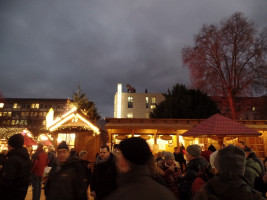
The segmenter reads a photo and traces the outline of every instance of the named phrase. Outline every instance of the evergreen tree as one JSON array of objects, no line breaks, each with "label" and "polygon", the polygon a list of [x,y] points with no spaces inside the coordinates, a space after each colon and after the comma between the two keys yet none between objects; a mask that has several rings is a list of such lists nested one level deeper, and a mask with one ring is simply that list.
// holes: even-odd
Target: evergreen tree
[{"label": "evergreen tree", "polygon": [[177,84],[173,87],[172,91],[168,90],[168,92],[163,94],[165,100],[158,104],[154,110],[150,114],[150,118],[165,118],[194,119],[202,119],[210,117],[214,114],[219,113],[219,110],[216,104],[210,97],[203,93],[199,90],[192,89],[188,89],[183,85]]},{"label": "evergreen tree", "polygon": [[95,122],[101,118],[97,111],[97,107],[96,109],[94,102],[90,101],[89,100],[86,96],[84,92],[80,89],[80,86],[78,86],[78,88],[77,92],[73,93],[73,100],[72,104],[76,106],[78,110],[81,110],[84,115],[88,117],[88,119],[94,122]]}]

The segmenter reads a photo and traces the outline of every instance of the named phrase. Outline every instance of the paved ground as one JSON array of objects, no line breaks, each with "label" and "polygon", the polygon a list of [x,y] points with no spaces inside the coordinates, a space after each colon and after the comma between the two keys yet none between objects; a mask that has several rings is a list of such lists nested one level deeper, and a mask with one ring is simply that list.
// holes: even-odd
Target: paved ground
[{"label": "paved ground", "polygon": [[[26,198],[24,199],[27,200],[32,200],[32,186],[29,186]],[[41,191],[41,196],[40,200],[45,200],[44,190]],[[94,200],[94,198],[89,195],[88,194],[88,198],[89,196],[88,200]],[[88,189],[88,193],[89,194],[89,190]]]}]

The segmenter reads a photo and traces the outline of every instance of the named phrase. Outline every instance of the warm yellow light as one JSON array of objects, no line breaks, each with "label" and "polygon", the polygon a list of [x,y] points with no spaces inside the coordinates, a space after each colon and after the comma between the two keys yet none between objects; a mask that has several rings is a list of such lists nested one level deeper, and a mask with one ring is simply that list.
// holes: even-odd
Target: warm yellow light
[{"label": "warm yellow light", "polygon": [[57,122],[59,123],[53,124],[53,126],[48,129],[51,131],[53,131],[54,130],[64,123],[76,115],[72,114],[70,115],[61,121]]},{"label": "warm yellow light", "polygon": [[44,141],[48,140],[48,137],[44,135],[40,135],[40,139]]},{"label": "warm yellow light", "polygon": [[90,126],[90,127],[96,134],[100,134],[100,132],[98,128],[92,124],[87,120],[82,117],[81,115],[77,114],[75,115],[79,118],[85,123]]},{"label": "warm yellow light", "polygon": [[[49,125],[47,122],[47,128],[51,127],[58,123],[61,119],[63,119],[72,113],[77,110],[77,107],[74,106],[71,110],[55,120],[53,121],[52,119],[52,122],[50,121],[49,122]],[[52,107],[49,111],[49,113],[47,115],[47,121],[49,116],[49,118],[49,120],[50,120],[51,120],[51,116],[50,117],[49,114],[51,109],[52,109],[51,113],[53,111],[54,112],[53,110]],[[53,112],[53,115],[55,114]],[[52,114],[50,114],[51,115],[52,115]]]}]

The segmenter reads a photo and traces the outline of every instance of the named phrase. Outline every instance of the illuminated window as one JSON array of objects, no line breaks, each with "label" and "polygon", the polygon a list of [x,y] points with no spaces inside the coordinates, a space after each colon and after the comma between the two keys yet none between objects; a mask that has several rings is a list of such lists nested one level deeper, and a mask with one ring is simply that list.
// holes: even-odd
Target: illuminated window
[{"label": "illuminated window", "polygon": [[46,120],[43,120],[42,125],[46,126],[44,125],[46,125]]},{"label": "illuminated window", "polygon": [[156,105],[151,105],[151,109],[155,109],[156,107]]},{"label": "illuminated window", "polygon": [[22,117],[27,115],[26,114],[25,112],[21,112],[21,115]]},{"label": "illuminated window", "polygon": [[16,120],[16,125],[20,124],[19,123],[19,120]]},{"label": "illuminated window", "polygon": [[0,117],[3,115],[1,111],[0,113]]},{"label": "illuminated window", "polygon": [[0,108],[4,108],[4,103],[0,103]]},{"label": "illuminated window", "polygon": [[24,125],[24,120],[21,120],[20,123],[20,125]]},{"label": "illuminated window", "polygon": [[18,104],[16,103],[14,103],[13,108],[18,108]]},{"label": "illuminated window", "polygon": [[3,112],[3,116],[7,116],[7,112]]},{"label": "illuminated window", "polygon": [[128,108],[133,108],[133,98],[134,97],[130,96],[128,98]]},{"label": "illuminated window", "polygon": [[146,104],[146,108],[149,108],[149,97],[147,97],[145,98]]},{"label": "illuminated window", "polygon": [[35,104],[31,104],[31,108],[34,109],[39,109],[39,104],[37,103]]},{"label": "illuminated window", "polygon": [[146,113],[146,118],[149,118],[149,114],[151,113]]},{"label": "illuminated window", "polygon": [[133,118],[133,113],[128,113],[127,116],[127,118]]},{"label": "illuminated window", "polygon": [[11,125],[15,125],[15,120],[12,120],[11,123]]},{"label": "illuminated window", "polygon": [[71,148],[74,148],[75,142],[75,137],[76,137],[75,133],[65,134],[67,133],[59,133],[58,136],[58,140],[57,138],[58,144],[62,141],[66,141],[67,145]]},{"label": "illuminated window", "polygon": [[8,117],[11,117],[12,113],[13,112],[8,112]]},{"label": "illuminated window", "polygon": [[152,97],[152,101],[151,108],[152,109],[156,108],[156,97]]}]

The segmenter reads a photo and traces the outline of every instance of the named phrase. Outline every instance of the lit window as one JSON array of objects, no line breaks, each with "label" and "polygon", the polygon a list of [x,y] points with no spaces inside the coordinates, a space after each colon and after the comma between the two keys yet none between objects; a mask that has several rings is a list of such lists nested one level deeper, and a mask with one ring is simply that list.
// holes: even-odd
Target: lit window
[{"label": "lit window", "polygon": [[133,118],[133,113],[128,113],[127,116],[127,118]]},{"label": "lit window", "polygon": [[18,104],[16,103],[14,103],[13,108],[18,108]]},{"label": "lit window", "polygon": [[11,125],[15,125],[15,120],[12,120],[11,123]]},{"label": "lit window", "polygon": [[0,112],[0,116],[2,116],[2,112]]},{"label": "lit window", "polygon": [[3,116],[7,116],[7,112],[3,112]]},{"label": "lit window", "polygon": [[24,120],[21,120],[20,123],[20,125],[24,125]]},{"label": "lit window", "polygon": [[156,97],[152,97],[152,102],[151,109],[157,108],[156,107]]},{"label": "lit window", "polygon": [[0,108],[4,108],[4,103],[0,103]]},{"label": "lit window", "polygon": [[128,98],[128,108],[133,108],[133,98],[134,97],[130,96]]},{"label": "lit window", "polygon": [[151,109],[155,109],[156,107],[156,105],[151,105]]},{"label": "lit window", "polygon": [[64,133],[59,133],[58,136],[58,140],[57,138],[58,144],[62,141],[66,141],[66,142],[70,149],[73,148],[74,148],[75,142],[75,137],[76,137],[75,133],[66,134]]},{"label": "lit window", "polygon": [[252,111],[255,111],[255,107],[254,108],[253,106]]},{"label": "lit window", "polygon": [[34,109],[39,109],[39,104],[37,103],[35,104],[31,104],[31,108]]},{"label": "lit window", "polygon": [[146,113],[146,118],[149,118],[149,114],[151,113]]},{"label": "lit window", "polygon": [[146,108],[149,108],[149,97],[147,97],[145,98],[146,104]]},{"label": "lit window", "polygon": [[43,120],[42,125],[46,126],[44,125],[46,125],[46,120]]},{"label": "lit window", "polygon": [[13,112],[8,112],[8,117],[11,117],[12,113]]},{"label": "lit window", "polygon": [[26,116],[26,113],[25,112],[21,112],[21,116]]}]

